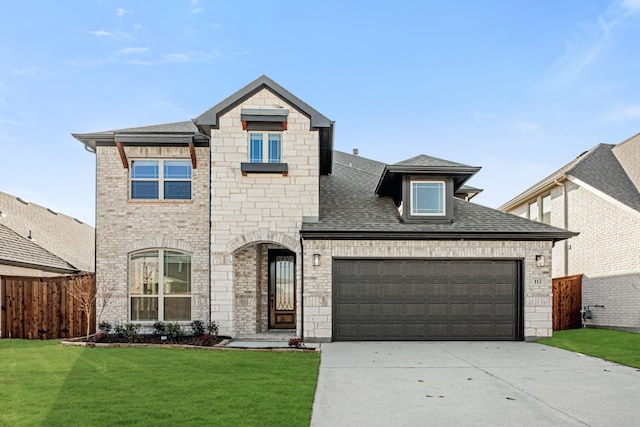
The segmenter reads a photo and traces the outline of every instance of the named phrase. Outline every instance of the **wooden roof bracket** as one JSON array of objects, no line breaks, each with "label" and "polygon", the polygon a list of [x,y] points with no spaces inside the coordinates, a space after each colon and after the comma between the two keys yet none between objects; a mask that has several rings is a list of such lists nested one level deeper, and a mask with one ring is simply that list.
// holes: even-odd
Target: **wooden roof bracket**
[{"label": "wooden roof bracket", "polygon": [[191,160],[193,170],[197,168],[197,161],[196,156],[195,147],[193,142],[189,142],[188,144]]},{"label": "wooden roof bracket", "polygon": [[124,169],[129,169],[129,165],[127,157],[125,152],[122,143],[118,141],[115,142],[115,143],[119,153],[122,164]]}]

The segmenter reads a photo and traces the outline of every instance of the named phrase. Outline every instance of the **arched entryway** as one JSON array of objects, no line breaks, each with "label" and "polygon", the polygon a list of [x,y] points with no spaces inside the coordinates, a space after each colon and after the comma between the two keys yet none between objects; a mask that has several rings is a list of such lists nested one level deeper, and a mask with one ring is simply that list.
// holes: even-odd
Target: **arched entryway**
[{"label": "arched entryway", "polygon": [[236,333],[240,335],[247,335],[267,332],[271,330],[290,330],[295,333],[297,322],[297,294],[296,284],[298,275],[296,261],[296,253],[283,245],[270,242],[256,242],[244,246],[236,250],[233,255],[234,273],[235,317]]}]

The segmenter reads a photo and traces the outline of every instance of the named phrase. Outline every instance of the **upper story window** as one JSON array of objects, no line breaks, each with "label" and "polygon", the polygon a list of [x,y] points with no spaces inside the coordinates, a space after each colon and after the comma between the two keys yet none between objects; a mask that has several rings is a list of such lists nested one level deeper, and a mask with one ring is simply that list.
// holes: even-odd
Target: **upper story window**
[{"label": "upper story window", "polygon": [[551,193],[546,195],[538,198],[528,204],[528,218],[532,220],[542,222],[547,224],[551,224],[551,212],[552,208],[551,204]]},{"label": "upper story window", "polygon": [[539,219],[538,210],[538,204],[537,199],[536,201],[530,202],[528,206],[529,215],[529,219],[536,221],[540,220]]},{"label": "upper story window", "polygon": [[192,175],[192,165],[190,160],[132,160],[130,172],[131,182],[131,199],[163,200],[172,200],[191,199]]},{"label": "upper story window", "polygon": [[191,256],[186,253],[163,249],[157,249],[130,254],[129,262],[130,321],[186,321],[191,320]]},{"label": "upper story window", "polygon": [[255,132],[253,131],[249,133],[249,163],[281,163],[281,144],[282,134],[278,132]]},{"label": "upper story window", "polygon": [[446,212],[446,204],[445,181],[411,181],[410,212],[411,216],[444,216]]},{"label": "upper story window", "polygon": [[546,196],[542,197],[541,216],[541,222],[548,224],[551,224],[551,196],[552,195],[548,194]]}]

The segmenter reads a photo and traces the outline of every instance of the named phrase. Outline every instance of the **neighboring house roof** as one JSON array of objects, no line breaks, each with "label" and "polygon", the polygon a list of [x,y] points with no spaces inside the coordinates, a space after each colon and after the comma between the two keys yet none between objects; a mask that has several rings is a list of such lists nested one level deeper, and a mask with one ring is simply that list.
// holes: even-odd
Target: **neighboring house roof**
[{"label": "neighboring house roof", "polygon": [[[554,186],[566,180],[571,181],[582,187],[598,193],[602,196],[640,213],[640,192],[630,176],[630,168],[635,167],[640,163],[640,134],[618,145],[600,144],[585,152],[567,164],[499,207],[503,211],[507,211],[526,201],[540,194],[548,191]],[[635,150],[616,150],[621,144],[636,144]]]},{"label": "neighboring house roof", "polygon": [[[404,223],[392,197],[378,197],[375,192],[379,180],[388,165],[361,157],[335,151],[334,157],[333,175],[320,178],[320,213],[318,222],[303,222],[302,233],[305,238],[353,238],[392,239],[396,238],[411,239],[424,239],[525,240],[560,240],[576,235],[569,231],[519,217],[455,198],[453,200],[453,223]],[[453,167],[466,166],[451,162]],[[419,157],[424,160],[429,157]]]},{"label": "neighboring house roof", "polygon": [[95,229],[91,226],[71,217],[54,211],[6,193],[0,192],[0,224],[11,230],[19,236],[53,254],[72,266],[73,271],[94,271],[95,251]]},{"label": "neighboring house roof", "polygon": [[4,225],[0,224],[0,264],[29,268],[58,273],[75,273],[79,270],[61,258],[50,252],[26,238],[20,235]]}]

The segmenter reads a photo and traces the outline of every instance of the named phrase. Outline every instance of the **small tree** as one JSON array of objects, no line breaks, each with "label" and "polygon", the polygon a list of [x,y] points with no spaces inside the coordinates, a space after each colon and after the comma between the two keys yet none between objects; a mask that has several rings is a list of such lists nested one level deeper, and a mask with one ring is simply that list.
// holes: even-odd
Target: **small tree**
[{"label": "small tree", "polygon": [[87,340],[89,339],[91,324],[91,316],[95,309],[97,292],[95,284],[95,276],[92,274],[84,274],[75,276],[69,280],[66,281],[69,295],[75,300],[77,301],[81,310],[85,314],[87,329]]}]

